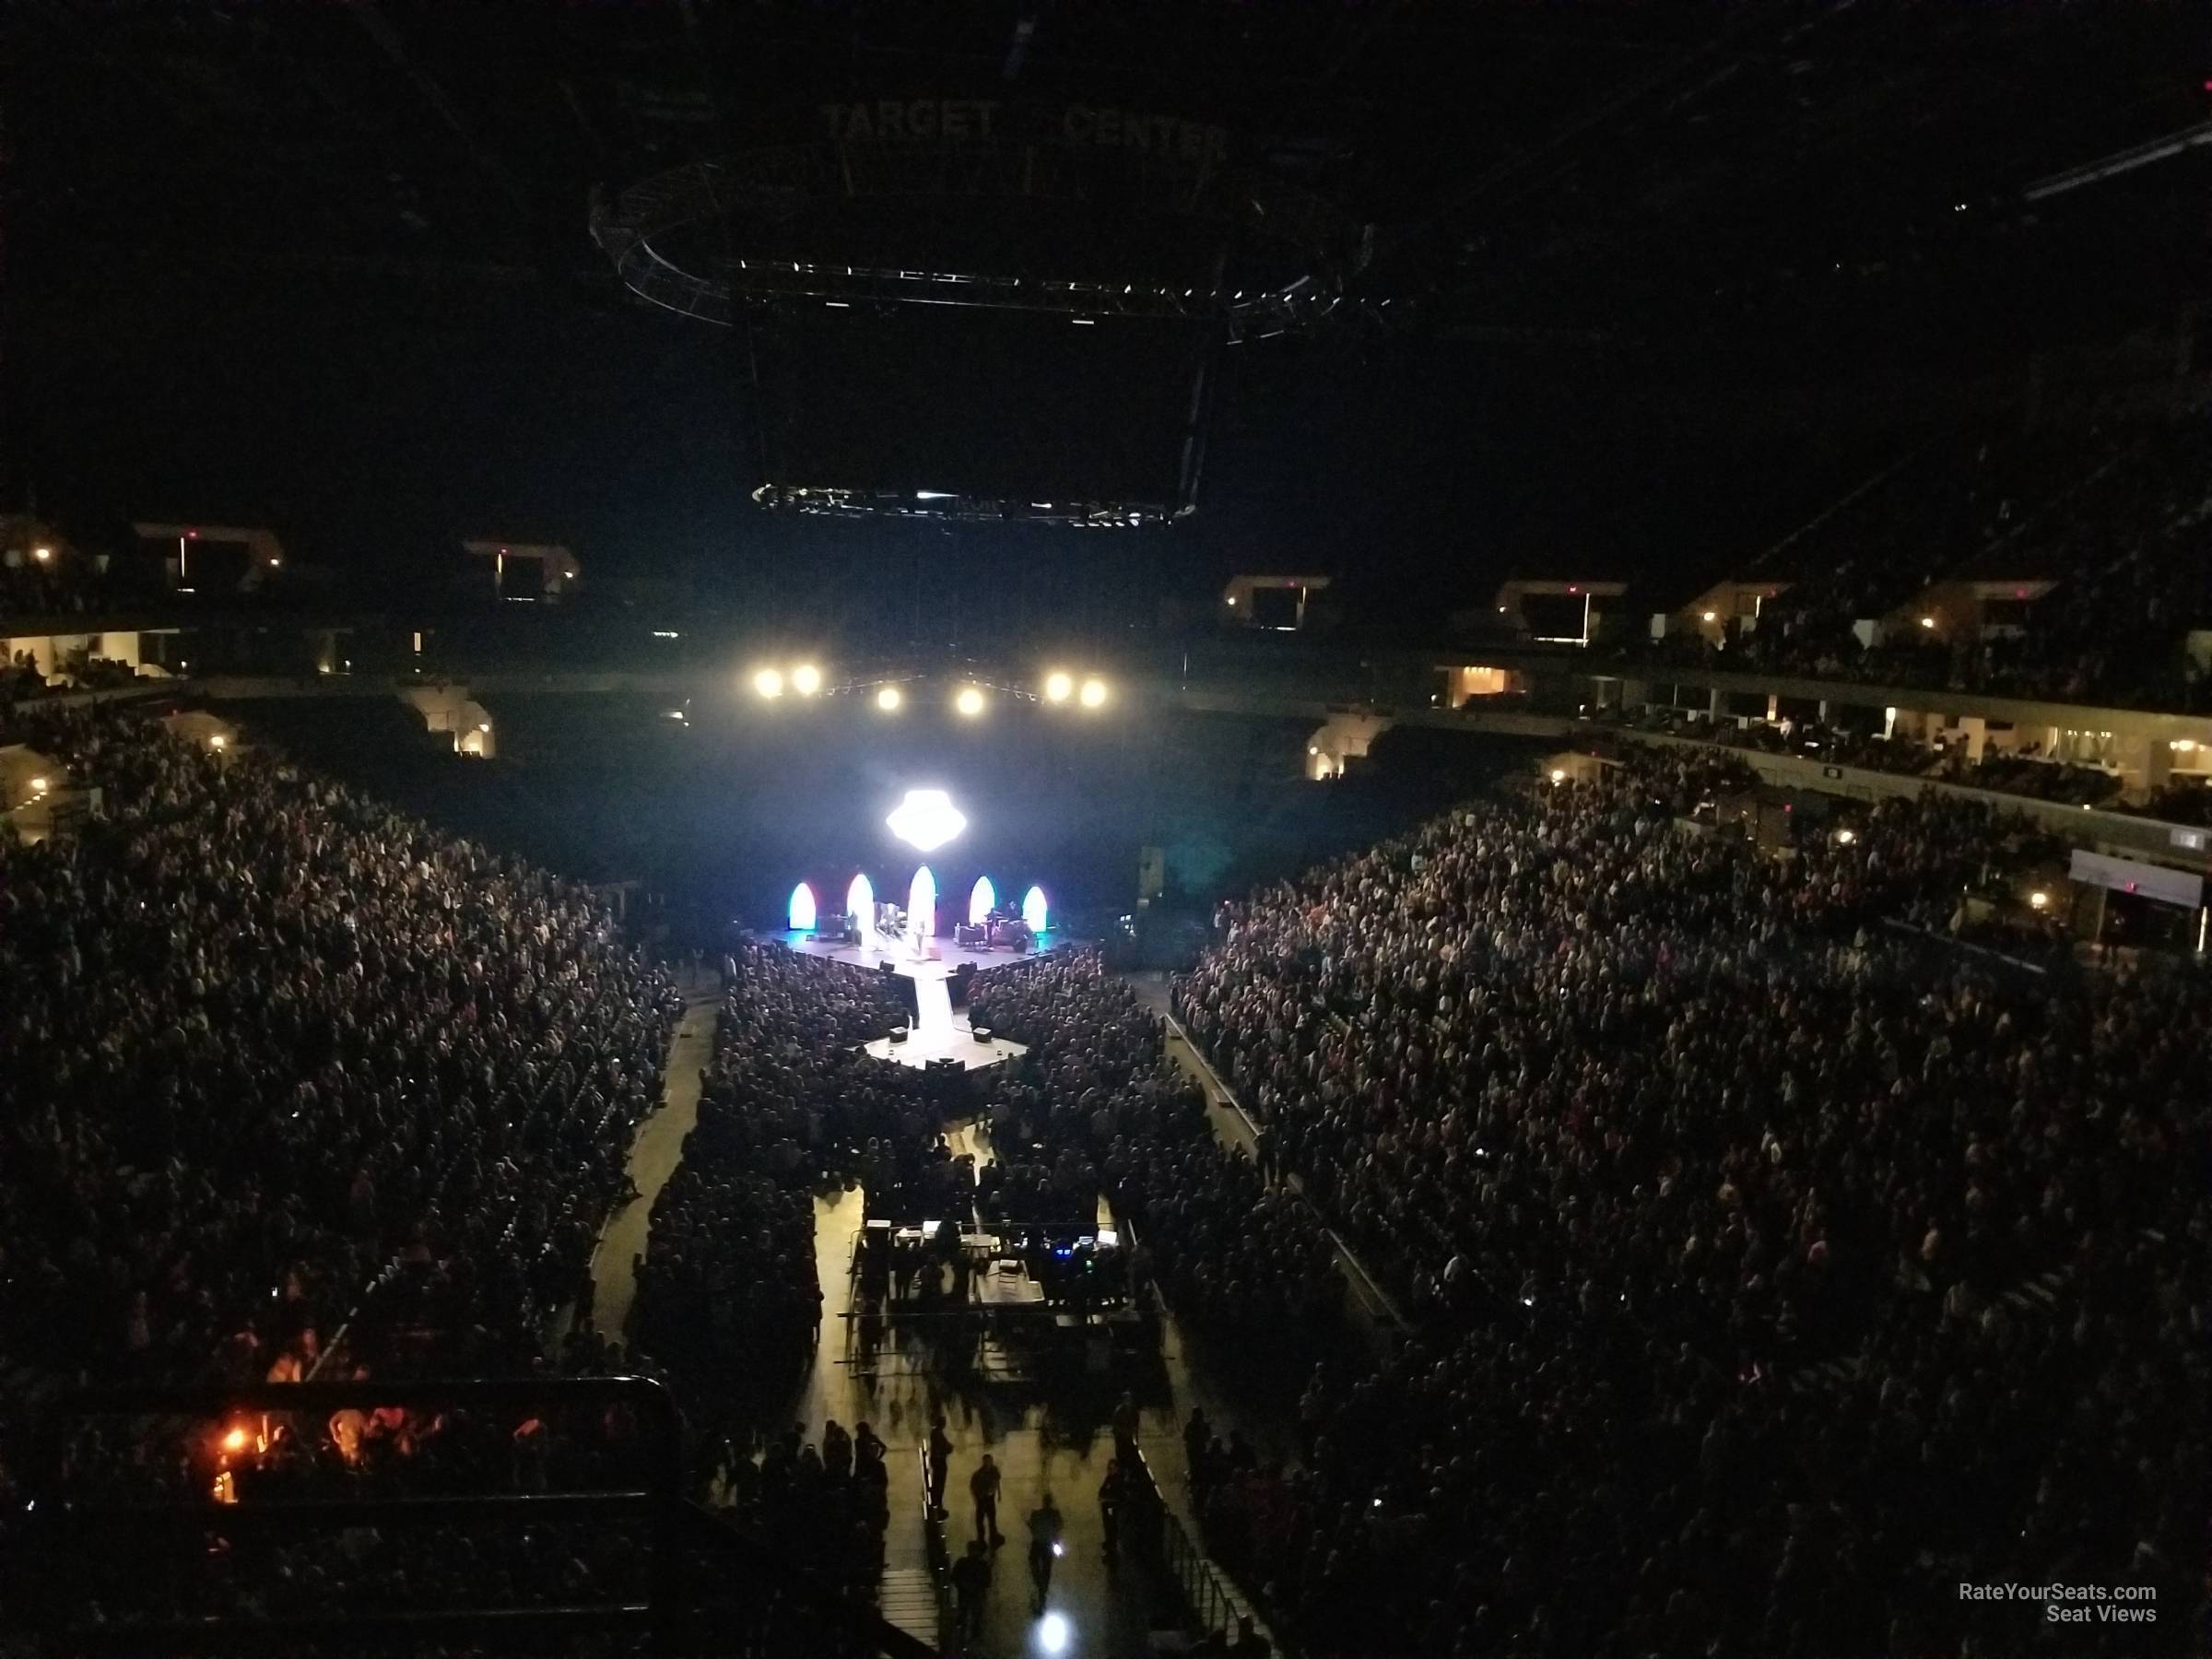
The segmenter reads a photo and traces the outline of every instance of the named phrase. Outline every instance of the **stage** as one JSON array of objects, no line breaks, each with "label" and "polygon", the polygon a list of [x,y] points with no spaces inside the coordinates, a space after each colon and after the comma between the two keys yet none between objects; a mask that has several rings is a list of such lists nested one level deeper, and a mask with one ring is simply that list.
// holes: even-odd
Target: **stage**
[{"label": "stage", "polygon": [[980,971],[988,968],[1034,960],[1052,953],[1065,943],[1056,932],[1041,935],[1037,949],[1020,954],[1003,949],[979,949],[959,946],[949,938],[934,939],[933,946],[940,954],[924,962],[912,962],[900,950],[851,944],[836,935],[818,935],[800,929],[759,935],[778,940],[797,954],[827,958],[873,971],[887,959],[892,963],[894,971],[908,977],[919,977],[917,971],[940,969],[947,979],[963,964]]},{"label": "stage", "polygon": [[844,962],[870,971],[879,971],[887,962],[895,973],[913,982],[918,1010],[906,1041],[898,1043],[886,1037],[865,1045],[871,1055],[922,1069],[934,1061],[953,1060],[968,1070],[987,1069],[1026,1053],[1026,1046],[995,1037],[988,1043],[976,1041],[966,1015],[952,1012],[948,982],[963,964],[979,971],[991,967],[1035,959],[1050,954],[1061,942],[1042,935],[1038,950],[1023,953],[965,947],[945,938],[932,942],[941,955],[917,962],[899,949],[853,944],[841,937],[799,930],[767,935],[798,954]]}]

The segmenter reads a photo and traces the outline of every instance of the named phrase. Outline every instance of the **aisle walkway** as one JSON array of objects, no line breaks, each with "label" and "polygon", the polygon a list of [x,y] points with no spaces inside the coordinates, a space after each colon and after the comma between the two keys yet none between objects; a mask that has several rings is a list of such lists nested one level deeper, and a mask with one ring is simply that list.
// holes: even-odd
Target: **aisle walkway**
[{"label": "aisle walkway", "polygon": [[[1230,1095],[1227,1085],[1179,1028],[1171,1024],[1164,1045],[1168,1056],[1201,1088],[1217,1139],[1257,1157],[1253,1123]],[[1386,1349],[1392,1336],[1407,1329],[1395,1303],[1333,1228],[1328,1230],[1350,1294],[1347,1304],[1359,1327],[1379,1351]],[[1148,1008],[1164,1018],[1170,1018],[1169,977],[1163,971],[1136,971],[1122,976]],[[1294,1174],[1285,1177],[1291,1189],[1302,1192],[1303,1182]]]},{"label": "aisle walkway", "polygon": [[711,1059],[719,998],[711,986],[688,993],[686,1010],[673,1040],[665,1067],[662,1104],[637,1129],[628,1162],[629,1176],[639,1195],[610,1216],[593,1255],[594,1326],[606,1335],[621,1337],[635,1297],[635,1260],[644,1253],[653,1202],[679,1163],[683,1141],[697,1120],[702,1072]]},{"label": "aisle walkway", "polygon": [[[956,1557],[976,1533],[968,1480],[987,1451],[1003,1472],[999,1527],[1008,1543],[997,1551],[982,1653],[996,1656],[1043,1653],[1045,1630],[1031,1603],[1026,1563],[1027,1517],[1048,1488],[1064,1516],[1065,1544],[1045,1611],[1063,1621],[1051,1629],[1065,1659],[1112,1659],[1148,1652],[1151,1614],[1161,1597],[1134,1563],[1109,1569],[1097,1493],[1113,1448],[1109,1425],[1114,1383],[1077,1391],[943,1371],[924,1346],[856,1329],[849,1273],[853,1241],[863,1221],[863,1194],[856,1189],[822,1192],[816,1199],[817,1266],[826,1300],[820,1347],[785,1414],[817,1441],[825,1418],[868,1423],[888,1444],[890,1515],[885,1551],[887,1585],[904,1594],[929,1559],[919,1457],[934,1414],[943,1412],[955,1446],[947,1497],[946,1545]],[[1162,1373],[1139,1393],[1144,1454],[1187,1527],[1189,1524],[1181,1426],[1195,1405],[1223,1431],[1238,1427],[1265,1453],[1280,1452],[1280,1427],[1254,1422],[1188,1358],[1182,1334],[1171,1318],[1163,1327]],[[947,1125],[955,1150],[989,1157],[987,1131],[971,1121]]]}]

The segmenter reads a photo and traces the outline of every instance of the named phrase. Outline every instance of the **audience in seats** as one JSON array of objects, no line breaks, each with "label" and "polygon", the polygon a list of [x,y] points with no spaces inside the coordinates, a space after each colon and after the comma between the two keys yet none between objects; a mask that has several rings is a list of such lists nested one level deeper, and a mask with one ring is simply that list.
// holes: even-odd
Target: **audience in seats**
[{"label": "audience in seats", "polygon": [[1230,908],[1223,939],[1175,989],[1181,1017],[1272,1134],[1305,1192],[1416,1311],[1419,1335],[1381,1369],[1340,1360],[1317,1371],[1301,1412],[1308,1454],[1224,1545],[1247,1583],[1316,1653],[1849,1655],[2021,1645],[1956,1596],[1961,1580],[2155,1583],[2162,1606],[2189,1600],[2203,1461],[2207,1209],[2200,1177],[2212,1056],[2212,993],[2195,971],[2027,980],[1878,924],[1937,874],[1975,857],[1975,827],[1949,805],[1890,803],[1865,834],[1773,862],[1735,839],[1684,835],[1672,814],[1709,787],[1705,760],[1640,757],[1595,780],[1473,808]]}]

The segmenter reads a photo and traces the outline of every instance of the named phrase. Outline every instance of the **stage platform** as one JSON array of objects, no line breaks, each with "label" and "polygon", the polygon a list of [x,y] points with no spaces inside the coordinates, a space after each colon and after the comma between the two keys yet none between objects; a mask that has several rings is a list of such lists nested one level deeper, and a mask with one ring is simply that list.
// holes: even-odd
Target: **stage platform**
[{"label": "stage platform", "polygon": [[764,935],[780,941],[795,953],[831,959],[876,972],[888,962],[895,973],[914,982],[918,1012],[905,1042],[892,1042],[887,1036],[865,1045],[870,1055],[922,1069],[934,1061],[955,1060],[968,1070],[989,1069],[1028,1052],[1025,1045],[995,1038],[989,1043],[978,1042],[965,1016],[951,1010],[948,984],[953,973],[964,963],[978,970],[1047,956],[1060,942],[1048,934],[1041,936],[1040,948],[1018,956],[1011,952],[969,949],[944,939],[935,942],[941,956],[919,962],[896,950],[855,945],[835,936],[821,936],[801,930]]},{"label": "stage platform", "polygon": [[975,949],[959,946],[948,938],[934,941],[941,956],[927,962],[915,963],[898,951],[851,944],[835,935],[821,936],[804,931],[787,931],[762,935],[778,940],[796,953],[839,960],[873,971],[887,959],[892,962],[895,971],[909,977],[921,977],[919,971],[940,968],[946,977],[965,963],[979,971],[1048,956],[1065,943],[1055,931],[1041,935],[1038,949],[1019,955],[1007,950]]}]

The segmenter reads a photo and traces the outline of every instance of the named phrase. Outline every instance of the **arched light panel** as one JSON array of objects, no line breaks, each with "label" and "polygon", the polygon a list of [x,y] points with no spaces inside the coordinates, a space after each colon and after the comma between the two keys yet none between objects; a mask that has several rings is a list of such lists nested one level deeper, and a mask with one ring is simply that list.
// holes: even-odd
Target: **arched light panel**
[{"label": "arched light panel", "polygon": [[971,889],[968,910],[968,923],[971,925],[981,925],[996,904],[996,896],[992,883],[987,876],[978,877]]},{"label": "arched light panel", "polygon": [[791,930],[810,932],[816,927],[818,920],[817,901],[810,887],[802,881],[793,889],[788,907],[788,924]]}]

